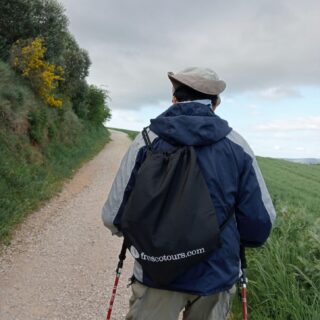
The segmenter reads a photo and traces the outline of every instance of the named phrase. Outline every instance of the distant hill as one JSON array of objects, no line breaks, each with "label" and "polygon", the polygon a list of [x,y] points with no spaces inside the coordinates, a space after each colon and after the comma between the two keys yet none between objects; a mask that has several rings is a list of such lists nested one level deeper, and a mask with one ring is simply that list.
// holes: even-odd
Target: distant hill
[{"label": "distant hill", "polygon": [[285,158],[281,160],[284,160],[296,163],[309,164],[320,164],[320,159],[314,158]]}]

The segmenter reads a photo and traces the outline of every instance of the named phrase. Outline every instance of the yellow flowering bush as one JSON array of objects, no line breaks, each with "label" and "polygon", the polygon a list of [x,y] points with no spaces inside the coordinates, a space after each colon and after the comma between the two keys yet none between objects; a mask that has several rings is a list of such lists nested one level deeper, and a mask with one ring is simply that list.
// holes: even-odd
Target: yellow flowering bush
[{"label": "yellow flowering bush", "polygon": [[43,99],[45,103],[53,107],[61,107],[63,102],[62,100],[55,97],[53,93],[59,82],[64,80],[63,78],[64,70],[61,66],[57,66],[44,60],[46,49],[43,45],[43,38],[37,38],[31,41],[24,41],[18,40],[13,46],[11,50],[11,65],[22,73],[23,77],[28,78],[31,82],[32,86],[35,90]]}]

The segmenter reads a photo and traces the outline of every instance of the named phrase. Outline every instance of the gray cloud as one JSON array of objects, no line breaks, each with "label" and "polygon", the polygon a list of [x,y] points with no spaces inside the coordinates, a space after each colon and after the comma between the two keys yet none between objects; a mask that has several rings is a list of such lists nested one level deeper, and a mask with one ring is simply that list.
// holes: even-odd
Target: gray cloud
[{"label": "gray cloud", "polygon": [[298,0],[264,0],[232,1],[214,0],[198,1],[182,0],[170,1],[166,0],[158,1],[138,0],[134,1],[112,0],[107,1],[101,0],[82,1],[78,0],[62,0],[70,20],[70,28],[82,46],[88,50],[93,61],[89,81],[99,85],[104,84],[110,89],[112,98],[112,108],[126,109],[135,108],[167,99],[171,91],[170,85],[166,75],[166,71],[177,71],[187,66],[207,66],[215,70],[227,83],[227,94],[234,94],[242,92],[250,92],[258,95],[274,88],[283,88],[278,93],[278,98],[297,93],[300,86],[320,85],[320,59],[319,22],[320,2],[316,0],[307,0],[303,2]]},{"label": "gray cloud", "polygon": [[259,125],[255,127],[255,130],[260,131],[269,131],[274,133],[278,132],[299,131],[315,131],[320,134],[320,117],[299,117],[301,118],[291,119],[289,120],[275,121],[265,124]]},{"label": "gray cloud", "polygon": [[264,90],[262,90],[258,93],[258,97],[261,98],[268,100],[280,100],[284,98],[302,98],[302,96],[299,90],[293,88],[287,87],[271,87]]}]

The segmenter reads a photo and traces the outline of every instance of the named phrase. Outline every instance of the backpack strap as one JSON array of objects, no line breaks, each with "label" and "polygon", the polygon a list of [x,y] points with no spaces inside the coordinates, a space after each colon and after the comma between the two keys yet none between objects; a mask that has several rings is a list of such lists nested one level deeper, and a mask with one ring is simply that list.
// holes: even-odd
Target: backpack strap
[{"label": "backpack strap", "polygon": [[151,150],[152,148],[152,144],[150,138],[148,134],[148,130],[147,132],[148,127],[145,127],[142,132],[142,134],[143,138],[148,150]]}]

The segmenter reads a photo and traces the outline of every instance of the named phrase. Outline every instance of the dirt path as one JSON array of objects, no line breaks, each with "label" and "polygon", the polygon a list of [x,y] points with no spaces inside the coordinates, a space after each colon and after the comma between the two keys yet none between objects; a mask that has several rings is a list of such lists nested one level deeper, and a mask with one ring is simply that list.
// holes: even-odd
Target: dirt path
[{"label": "dirt path", "polygon": [[[109,231],[102,224],[100,212],[110,188],[121,159],[131,142],[124,133],[113,131],[112,140],[97,157],[83,166],[71,181],[67,183],[61,193],[40,210],[29,216],[17,231],[11,245],[5,249],[0,258],[0,320],[60,320],[64,319],[73,320],[105,319],[107,308],[107,304],[113,284],[118,252],[121,246],[121,239],[111,236]],[[120,284],[114,308],[114,319],[124,319],[127,309],[130,290],[125,287],[131,274],[132,260],[128,255]]]}]

